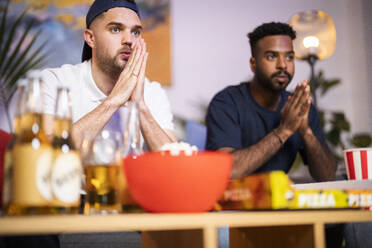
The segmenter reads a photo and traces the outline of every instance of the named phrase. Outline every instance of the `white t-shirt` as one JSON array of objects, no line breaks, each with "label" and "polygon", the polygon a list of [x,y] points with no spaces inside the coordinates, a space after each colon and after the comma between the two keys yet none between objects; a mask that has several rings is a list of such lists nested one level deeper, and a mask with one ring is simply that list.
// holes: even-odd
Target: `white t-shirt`
[{"label": "white t-shirt", "polygon": [[[57,87],[62,86],[69,88],[71,94],[73,122],[77,121],[96,108],[107,96],[98,88],[93,79],[91,71],[91,60],[75,65],[66,64],[58,68],[49,68],[42,71],[41,76],[43,81],[44,95],[44,112],[47,114],[54,114],[57,94]],[[146,77],[144,88],[144,100],[154,118],[163,129],[174,130],[173,120],[173,116],[171,112],[170,104],[165,92],[158,82],[150,82]],[[115,113],[109,122],[106,126],[115,127],[108,129],[124,130],[126,112],[128,111],[126,104]]]}]

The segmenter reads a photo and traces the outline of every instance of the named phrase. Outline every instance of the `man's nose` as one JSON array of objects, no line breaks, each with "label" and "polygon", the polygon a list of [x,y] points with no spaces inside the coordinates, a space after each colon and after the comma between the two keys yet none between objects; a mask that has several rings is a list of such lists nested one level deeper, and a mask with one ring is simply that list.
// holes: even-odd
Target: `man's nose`
[{"label": "man's nose", "polygon": [[287,67],[287,63],[285,62],[287,62],[285,57],[283,56],[279,56],[277,63],[277,68],[280,69],[286,69]]},{"label": "man's nose", "polygon": [[127,45],[131,46],[133,42],[133,37],[130,31],[124,31],[122,37],[121,44],[123,45]]}]

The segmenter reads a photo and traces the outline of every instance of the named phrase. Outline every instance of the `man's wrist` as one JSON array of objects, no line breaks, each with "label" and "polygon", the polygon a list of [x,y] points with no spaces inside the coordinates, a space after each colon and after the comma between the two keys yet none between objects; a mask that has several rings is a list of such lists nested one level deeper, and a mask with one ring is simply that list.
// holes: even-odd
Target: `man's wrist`
[{"label": "man's wrist", "polygon": [[116,109],[120,108],[121,104],[116,101],[112,98],[111,97],[107,97],[102,103],[102,104],[107,110],[112,109],[116,110]]},{"label": "man's wrist", "polygon": [[273,136],[276,136],[281,145],[283,145],[285,143],[282,139],[277,133],[275,129],[271,132],[275,135]]},{"label": "man's wrist", "polygon": [[140,112],[143,113],[149,112],[148,106],[147,106],[143,100],[142,100],[138,102],[138,107]]},{"label": "man's wrist", "polygon": [[281,143],[285,143],[287,139],[291,136],[292,136],[293,132],[288,129],[283,128],[279,126],[279,127],[273,130],[275,136],[278,136],[280,139]]},{"label": "man's wrist", "polygon": [[309,135],[313,135],[313,133],[312,129],[308,126],[305,128],[299,128],[299,130],[298,130],[301,136],[304,137]]}]

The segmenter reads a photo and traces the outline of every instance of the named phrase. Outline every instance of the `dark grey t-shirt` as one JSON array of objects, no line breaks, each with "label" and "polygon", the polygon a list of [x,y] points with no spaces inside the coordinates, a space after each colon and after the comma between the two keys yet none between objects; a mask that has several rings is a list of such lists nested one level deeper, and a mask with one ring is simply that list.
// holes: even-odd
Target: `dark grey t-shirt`
[{"label": "dark grey t-shirt", "polygon": [[[277,111],[272,111],[262,107],[256,103],[250,93],[249,87],[249,83],[245,82],[238,85],[228,87],[216,94],[212,100],[209,106],[206,118],[207,132],[207,139],[206,150],[215,150],[222,147],[232,147],[238,149],[248,147],[257,143],[280,124],[280,112],[291,93],[284,91],[281,94],[281,99]],[[288,139],[280,150],[268,161],[254,173],[276,170],[280,170],[288,172],[294,161],[297,153],[299,151],[305,163],[307,162],[304,146],[300,134],[297,132]],[[315,134],[321,143],[326,144],[325,139],[322,133],[319,119],[316,110],[312,104],[309,115],[309,124]]]}]

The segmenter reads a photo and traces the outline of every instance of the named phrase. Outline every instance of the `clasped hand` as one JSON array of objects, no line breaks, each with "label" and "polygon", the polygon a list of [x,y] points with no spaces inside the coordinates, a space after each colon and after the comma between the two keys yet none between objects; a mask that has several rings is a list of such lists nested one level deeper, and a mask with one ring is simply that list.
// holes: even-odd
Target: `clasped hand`
[{"label": "clasped hand", "polygon": [[112,103],[121,106],[129,100],[139,102],[144,100],[144,88],[146,65],[148,56],[148,52],[146,50],[146,44],[143,39],[139,39],[133,46],[133,50],[130,57],[127,62],[124,69],[121,73],[114,87],[109,96],[111,99]]},{"label": "clasped hand", "polygon": [[285,130],[292,134],[297,131],[298,131],[302,134],[306,132],[309,127],[308,122],[308,117],[311,104],[310,87],[306,80],[298,84],[292,96],[291,95],[281,111],[281,115],[280,128]]}]

